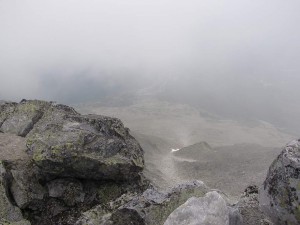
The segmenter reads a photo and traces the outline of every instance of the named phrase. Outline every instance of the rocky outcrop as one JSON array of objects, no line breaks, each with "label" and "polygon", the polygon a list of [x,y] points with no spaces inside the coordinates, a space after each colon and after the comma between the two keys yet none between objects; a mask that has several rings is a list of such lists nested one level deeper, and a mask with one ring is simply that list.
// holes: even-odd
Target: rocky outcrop
[{"label": "rocky outcrop", "polygon": [[23,218],[30,220],[32,224],[74,224],[83,212],[87,211],[98,204],[102,206],[124,195],[133,196],[143,192],[148,185],[148,181],[144,180],[141,172],[144,166],[143,151],[137,141],[132,137],[119,119],[94,115],[81,115],[70,107],[49,102],[35,100],[31,101],[23,100],[19,104],[8,102],[0,102],[0,169],[1,173],[0,186],[0,224],[25,224],[30,223]]},{"label": "rocky outcrop", "polygon": [[276,224],[282,224],[293,225],[300,224],[300,140],[295,140],[286,145],[286,146],[272,164],[269,169],[267,177],[260,191],[260,203],[263,210],[266,213],[271,217]]},{"label": "rocky outcrop", "polygon": [[[165,192],[159,191],[143,177],[144,159],[143,151],[139,144],[130,134],[119,119],[96,115],[81,115],[70,107],[49,102],[35,100],[31,101],[23,100],[19,103],[13,103],[0,101],[0,225],[13,225],[113,225],[134,224],[138,225],[167,224],[183,224],[185,208],[192,206],[189,219],[196,221],[212,221],[216,224],[220,223],[229,225],[254,224],[268,225],[272,224],[263,213],[266,212],[274,219],[275,223],[285,223],[290,225],[299,224],[299,178],[300,164],[299,141],[292,142],[283,151],[271,166],[261,194],[263,212],[259,209],[257,188],[249,187],[236,205],[232,205],[221,192],[213,192],[200,181],[194,181],[183,184]],[[207,152],[211,151],[210,147],[203,142],[201,146]],[[203,211],[194,211],[202,207]]]},{"label": "rocky outcrop", "polygon": [[19,136],[26,137],[27,141],[28,152],[34,161],[45,174],[59,176],[83,178],[101,180],[105,179],[124,180],[135,179],[142,170],[144,165],[142,149],[124,126],[119,119],[101,116],[91,115],[84,116],[79,114],[73,109],[67,106],[41,101],[28,101],[24,100],[18,104],[5,102],[1,106],[0,116],[2,123],[0,131],[6,133],[15,134]]},{"label": "rocky outcrop", "polygon": [[49,102],[24,100],[18,104],[16,103],[1,102],[0,146],[1,174],[0,190],[1,196],[1,224],[29,224],[36,225],[67,224],[89,224],[93,225],[100,224],[154,224],[163,224],[171,212],[192,196],[203,197],[209,190],[202,182],[196,181],[187,183],[174,188],[167,192],[161,192],[151,186],[141,173],[144,165],[143,151],[137,141],[132,137],[119,119],[95,115],[81,115],[70,107]]},{"label": "rocky outcrop", "polygon": [[99,225],[101,224],[106,225],[110,224],[119,225],[127,224],[146,225],[150,225],[154,224],[163,225],[170,213],[182,204],[189,198],[193,196],[202,197],[209,191],[209,188],[200,181],[192,181],[173,188],[166,192],[161,192],[154,188],[153,187],[148,189],[141,194],[136,196],[124,195],[118,199],[110,203],[107,207],[99,206],[83,214],[83,216],[77,221],[76,225],[83,225],[88,224]]}]

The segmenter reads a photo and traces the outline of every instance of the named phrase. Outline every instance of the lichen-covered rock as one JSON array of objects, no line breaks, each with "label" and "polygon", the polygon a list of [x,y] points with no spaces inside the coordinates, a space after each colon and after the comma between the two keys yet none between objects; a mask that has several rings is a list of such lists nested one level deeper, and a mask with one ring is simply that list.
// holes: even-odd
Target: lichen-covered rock
[{"label": "lichen-covered rock", "polygon": [[274,220],[275,224],[282,224],[293,225],[300,224],[300,140],[296,140],[291,142],[283,149],[281,153],[277,158],[272,164],[269,169],[266,179],[260,191],[260,203],[263,210],[266,213]]},{"label": "lichen-covered rock", "polygon": [[246,225],[273,225],[273,224],[269,219],[261,210],[259,206],[258,195],[258,187],[254,185],[249,185],[245,190],[239,201],[236,206],[241,215],[243,223],[241,224]]},{"label": "lichen-covered rock", "polygon": [[219,193],[215,191],[209,192],[203,197],[198,198],[194,197],[189,198],[187,201],[171,213],[163,225],[180,225],[184,224],[195,225],[229,225],[229,210],[227,206],[225,201]]},{"label": "lichen-covered rock", "polygon": [[[154,220],[158,225],[164,223],[167,218],[176,208],[182,204],[189,198],[193,196],[197,197],[201,197],[205,195],[209,190],[207,186],[203,182],[199,181],[192,181],[179,185],[167,192],[160,192],[155,189],[149,189],[145,191],[142,195],[135,198],[134,199],[118,209],[112,216],[112,221],[117,224],[121,224],[121,218],[126,217],[125,215],[129,213],[133,215],[137,222],[143,221],[144,222],[139,224],[152,224]],[[128,222],[130,221],[130,217],[127,216]]]},{"label": "lichen-covered rock", "polygon": [[[8,104],[4,104],[1,109],[1,116],[6,117],[1,126],[0,130],[5,133],[9,133],[18,135],[24,137],[28,134],[33,127],[36,122],[43,116],[43,112],[45,111],[45,107],[49,106],[50,103],[47,102],[34,100],[30,101],[25,101],[25,100],[20,103],[16,105],[12,103]],[[12,106],[15,108],[12,110]]]},{"label": "lichen-covered rock", "polygon": [[137,179],[144,166],[143,152],[137,141],[132,137],[119,119],[102,116],[90,115],[83,116],[70,107],[49,102],[34,100],[22,100],[19,104],[11,103],[1,102],[0,107],[0,131],[4,133],[9,133],[19,135],[27,138],[28,153],[30,153],[36,165],[40,167],[43,173],[53,175],[57,177],[69,177],[86,179],[105,180],[133,180]]},{"label": "lichen-covered rock", "polygon": [[2,161],[0,161],[0,219],[5,220],[8,222],[14,222],[21,221],[23,218],[21,210],[17,207],[12,204],[12,199],[9,198],[9,183],[8,185],[9,180],[7,172],[5,167],[4,166]]},{"label": "lichen-covered rock", "polygon": [[162,225],[170,214],[172,212],[189,198],[193,196],[200,197],[204,196],[209,190],[201,181],[193,181],[178,186],[167,192],[160,192],[154,188],[150,188],[143,192],[142,194],[131,197],[123,196],[115,202],[111,203],[114,207],[109,210],[102,208],[85,213],[83,217],[81,217],[77,223],[77,225],[89,224],[93,225],[97,225],[99,220],[105,218],[105,220],[101,223],[106,225],[111,224],[117,225],[126,224],[132,224],[141,225],[145,224],[150,225],[154,224]]},{"label": "lichen-covered rock", "polygon": [[137,178],[144,167],[143,152],[136,140],[132,137],[119,119],[102,116],[91,115],[83,116],[75,112],[72,108],[60,105],[51,105],[44,114],[43,116],[28,135],[27,144],[34,161],[41,169],[45,173],[61,177],[70,177],[86,179],[105,180],[132,180]]},{"label": "lichen-covered rock", "polygon": [[[82,213],[88,211],[97,204],[99,208],[103,207],[105,214],[109,208],[110,212],[125,204],[135,196],[143,192],[149,185],[141,173],[144,165],[143,151],[137,141],[132,137],[119,119],[94,115],[81,115],[70,107],[49,102],[34,100],[22,100],[20,104],[0,101],[0,161],[5,162],[5,167],[0,163],[0,224],[28,225],[30,223],[22,217],[27,219],[34,225],[65,224],[74,224]],[[111,218],[103,215],[102,219]]]}]

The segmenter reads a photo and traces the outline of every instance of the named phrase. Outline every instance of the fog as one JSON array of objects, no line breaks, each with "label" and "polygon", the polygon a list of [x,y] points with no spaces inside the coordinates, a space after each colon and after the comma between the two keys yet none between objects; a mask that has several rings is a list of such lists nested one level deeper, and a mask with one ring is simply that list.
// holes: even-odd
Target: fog
[{"label": "fog", "polygon": [[76,103],[99,100],[113,96],[126,96],[130,98],[136,94],[145,93],[164,100],[188,104],[228,118],[254,120],[263,120],[273,123],[289,132],[296,133],[300,131],[297,125],[300,112],[300,106],[298,102],[300,75],[300,32],[299,28],[300,16],[299,12],[300,2],[296,0],[281,1],[277,0],[205,0],[201,1],[157,0],[90,0],[86,1],[72,0],[59,1],[55,0],[0,0],[0,99],[19,101],[23,98],[52,100],[64,103]]}]

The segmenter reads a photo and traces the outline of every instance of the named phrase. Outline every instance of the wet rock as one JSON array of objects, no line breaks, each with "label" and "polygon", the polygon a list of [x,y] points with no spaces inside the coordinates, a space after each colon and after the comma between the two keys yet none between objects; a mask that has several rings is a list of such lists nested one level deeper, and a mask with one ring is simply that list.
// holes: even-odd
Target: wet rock
[{"label": "wet rock", "polygon": [[271,217],[276,224],[284,224],[293,225],[300,224],[300,140],[289,142],[286,146],[275,160],[270,167],[268,172],[267,177],[260,191],[260,203],[263,211]]},{"label": "wet rock", "polygon": [[183,224],[198,225],[204,225],[208,224],[213,225],[229,225],[229,210],[227,206],[225,201],[219,193],[215,191],[209,192],[203,197],[197,198],[194,197],[190,198],[183,204],[171,213],[164,224],[165,225],[179,225]]}]

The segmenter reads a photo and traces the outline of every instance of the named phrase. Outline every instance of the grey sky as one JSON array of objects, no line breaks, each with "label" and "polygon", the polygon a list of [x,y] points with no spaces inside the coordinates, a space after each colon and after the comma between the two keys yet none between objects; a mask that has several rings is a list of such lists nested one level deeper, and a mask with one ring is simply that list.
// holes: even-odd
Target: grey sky
[{"label": "grey sky", "polygon": [[[299,27],[300,19],[299,9],[300,4],[299,0],[200,0],[181,1],[177,0],[91,0],[85,1],[81,0],[0,0],[0,99],[18,100],[25,98],[39,98],[55,100],[63,102],[93,100],[118,91],[135,90],[152,85],[166,85],[164,96],[172,95],[170,90],[180,88],[184,101],[191,96],[211,96],[207,99],[224,102],[222,98],[228,93],[228,97],[246,94],[245,99],[255,106],[255,98],[261,98],[253,92],[261,93],[264,101],[272,102],[274,110],[290,96],[287,105],[292,105],[300,94],[296,85],[300,80],[300,31]],[[279,101],[272,99],[281,96],[279,92],[283,92],[284,97]],[[196,92],[197,88],[202,91]]]}]

